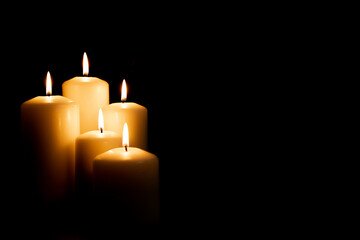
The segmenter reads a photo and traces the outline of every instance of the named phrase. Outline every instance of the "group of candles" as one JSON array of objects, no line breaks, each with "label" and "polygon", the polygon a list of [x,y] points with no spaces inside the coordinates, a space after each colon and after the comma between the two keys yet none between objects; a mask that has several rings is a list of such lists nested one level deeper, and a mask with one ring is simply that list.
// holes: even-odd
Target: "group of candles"
[{"label": "group of candles", "polygon": [[105,81],[95,77],[88,77],[89,67],[86,53],[84,53],[83,62],[83,76],[73,78],[64,82],[62,86],[63,96],[52,95],[51,78],[49,71],[46,78],[46,96],[39,96],[24,102],[21,106],[21,120],[24,145],[28,151],[29,157],[34,160],[38,194],[43,200],[48,202],[61,200],[66,198],[75,192],[86,200],[87,197],[95,196],[116,201],[138,218],[147,222],[157,222],[159,212],[158,167],[158,159],[154,154],[147,152],[147,108],[135,103],[126,102],[127,96],[126,83],[123,79],[121,90],[121,102],[109,104],[109,84]]}]

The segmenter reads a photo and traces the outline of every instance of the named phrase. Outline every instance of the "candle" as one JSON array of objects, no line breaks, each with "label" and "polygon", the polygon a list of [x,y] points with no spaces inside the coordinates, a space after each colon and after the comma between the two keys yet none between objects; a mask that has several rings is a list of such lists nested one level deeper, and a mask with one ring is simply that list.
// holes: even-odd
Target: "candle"
[{"label": "candle", "polygon": [[76,190],[79,196],[86,197],[91,195],[92,189],[93,160],[97,155],[113,148],[120,147],[122,137],[115,132],[109,131],[104,131],[104,127],[103,116],[101,107],[99,111],[98,124],[98,130],[89,131],[77,137],[75,146],[76,146]]},{"label": "candle", "polygon": [[100,209],[105,209],[109,212],[120,212],[122,216],[118,216],[119,221],[123,220],[125,222],[130,221],[145,223],[157,223],[159,219],[159,200],[158,177],[159,172],[158,159],[155,155],[139,148],[129,146],[129,134],[126,122],[123,128],[123,147],[112,149],[97,156],[93,161],[94,173],[94,189],[96,196],[106,206],[101,206]]},{"label": "candle", "polygon": [[97,129],[97,115],[100,108],[105,106],[109,104],[109,84],[105,81],[96,77],[88,77],[89,70],[89,66],[88,59],[86,53],[84,53],[83,62],[83,76],[78,76],[64,82],[62,86],[63,96],[73,100],[79,104],[80,108],[80,134]]},{"label": "candle", "polygon": [[38,196],[46,202],[63,200],[73,193],[75,176],[75,139],[79,134],[79,105],[67,98],[60,96],[52,96],[51,81],[50,73],[48,71],[46,79],[46,96],[38,96],[21,104],[21,121],[24,147],[27,152],[27,156],[33,161],[36,178]]},{"label": "candle", "polygon": [[137,147],[146,150],[148,146],[147,141],[147,110],[145,107],[133,102],[126,102],[127,96],[127,92],[125,78],[122,83],[121,96],[121,103],[113,103],[103,108],[104,118],[105,124],[109,130],[117,132],[121,135],[123,132],[123,127],[125,122],[127,122],[129,129],[130,141],[134,147]]}]

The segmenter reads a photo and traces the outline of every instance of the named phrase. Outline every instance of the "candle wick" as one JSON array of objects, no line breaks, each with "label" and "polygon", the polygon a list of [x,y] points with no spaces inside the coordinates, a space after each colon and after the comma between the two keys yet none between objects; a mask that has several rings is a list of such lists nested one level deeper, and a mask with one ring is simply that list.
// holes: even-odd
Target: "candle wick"
[{"label": "candle wick", "polygon": [[124,146],[126,153],[127,151],[127,145]]},{"label": "candle wick", "polygon": [[103,128],[100,128],[100,132],[103,133]]}]

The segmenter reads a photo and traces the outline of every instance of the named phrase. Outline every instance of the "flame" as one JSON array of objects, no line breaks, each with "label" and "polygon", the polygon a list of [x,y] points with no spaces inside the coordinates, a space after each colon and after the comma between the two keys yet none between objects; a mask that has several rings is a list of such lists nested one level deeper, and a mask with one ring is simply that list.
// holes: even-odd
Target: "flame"
[{"label": "flame", "polygon": [[83,74],[84,76],[88,76],[89,72],[89,63],[88,58],[86,52],[84,52],[83,59]]},{"label": "flame", "polygon": [[129,137],[128,126],[126,122],[125,123],[123,129],[123,133],[122,144],[125,149],[126,152],[127,150],[128,145],[129,147]]},{"label": "flame", "polygon": [[46,94],[47,96],[51,96],[52,94],[52,85],[51,78],[49,70],[47,73],[46,82]]},{"label": "flame", "polygon": [[103,133],[104,129],[104,125],[103,114],[101,107],[99,110],[98,119],[98,128],[101,133]]},{"label": "flame", "polygon": [[127,100],[127,88],[125,79],[123,79],[121,90],[121,101],[123,102]]}]

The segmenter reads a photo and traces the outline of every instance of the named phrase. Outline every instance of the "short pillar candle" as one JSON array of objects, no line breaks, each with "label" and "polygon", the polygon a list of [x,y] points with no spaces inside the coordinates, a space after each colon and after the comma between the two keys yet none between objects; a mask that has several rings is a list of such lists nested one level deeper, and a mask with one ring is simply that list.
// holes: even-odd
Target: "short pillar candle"
[{"label": "short pillar candle", "polygon": [[[119,217],[122,221],[126,222],[125,216],[131,222],[147,223],[151,224],[158,223],[159,219],[159,160],[156,155],[135,147],[129,147],[128,140],[126,133],[128,128],[125,122],[123,140],[123,147],[112,149],[97,156],[94,160],[94,187],[95,195],[106,207],[109,212],[120,212]],[[104,206],[98,206],[101,210]]]},{"label": "short pillar candle", "polygon": [[46,96],[39,96],[22,103],[21,108],[21,119],[23,142],[27,157],[31,160],[34,167],[36,180],[36,187],[38,195],[41,199],[47,202],[60,201],[65,199],[73,194],[75,178],[75,140],[80,131],[79,122],[79,105],[70,99],[60,96],[51,96],[51,81],[50,74],[48,71],[47,78],[47,87]]}]

